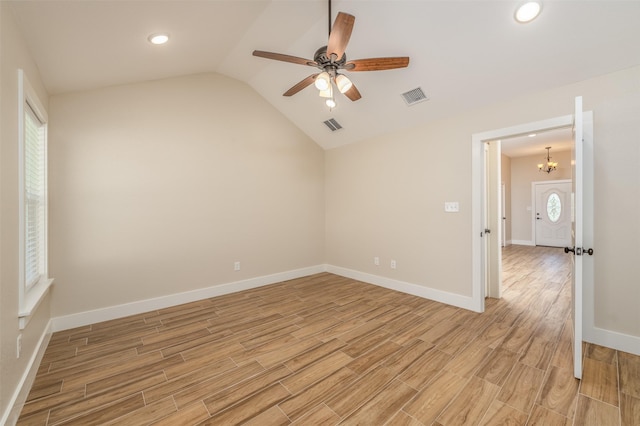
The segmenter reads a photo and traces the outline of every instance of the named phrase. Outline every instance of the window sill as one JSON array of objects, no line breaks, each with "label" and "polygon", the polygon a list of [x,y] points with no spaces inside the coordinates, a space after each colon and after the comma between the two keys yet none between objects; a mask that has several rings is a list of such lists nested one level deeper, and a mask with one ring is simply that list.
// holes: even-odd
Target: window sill
[{"label": "window sill", "polygon": [[21,307],[19,313],[19,325],[20,331],[24,329],[28,323],[31,317],[49,290],[54,280],[51,278],[40,281],[33,287],[29,290]]}]

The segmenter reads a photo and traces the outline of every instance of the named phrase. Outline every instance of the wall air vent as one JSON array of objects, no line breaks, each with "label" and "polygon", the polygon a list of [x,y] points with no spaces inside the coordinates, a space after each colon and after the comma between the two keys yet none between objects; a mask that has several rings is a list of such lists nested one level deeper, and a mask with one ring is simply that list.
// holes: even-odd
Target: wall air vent
[{"label": "wall air vent", "polygon": [[342,127],[335,119],[331,118],[331,119],[324,121],[324,123],[331,131],[335,131],[341,129]]},{"label": "wall air vent", "polygon": [[420,87],[413,89],[402,94],[402,96],[406,104],[409,106],[428,100],[428,98],[425,94]]}]

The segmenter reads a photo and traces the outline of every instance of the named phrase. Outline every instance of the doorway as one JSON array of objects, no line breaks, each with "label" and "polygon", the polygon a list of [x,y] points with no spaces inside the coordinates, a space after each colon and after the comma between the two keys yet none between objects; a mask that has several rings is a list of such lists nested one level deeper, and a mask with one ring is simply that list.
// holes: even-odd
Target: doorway
[{"label": "doorway", "polygon": [[[568,115],[472,135],[473,148],[472,153],[472,172],[474,179],[474,188],[472,192],[472,230],[478,238],[474,239],[472,250],[472,267],[474,272],[472,279],[473,290],[472,295],[477,311],[484,312],[484,297],[500,297],[500,284],[499,279],[495,278],[485,286],[484,277],[488,276],[487,269],[491,270],[486,261],[491,260],[494,270],[499,270],[501,261],[499,253],[495,252],[492,257],[485,250],[486,244],[485,229],[490,229],[498,230],[493,235],[500,235],[503,221],[499,214],[492,217],[487,217],[489,209],[487,205],[493,199],[500,203],[501,196],[500,183],[494,189],[498,193],[496,197],[485,197],[485,184],[487,176],[485,148],[487,144],[499,146],[499,141],[520,136],[525,136],[562,128],[571,129],[573,122],[573,115]],[[526,210],[517,213],[532,218],[533,206],[529,203]],[[501,147],[493,157],[500,158]],[[500,204],[495,204],[498,212],[502,209]],[[499,160],[496,170],[499,178]],[[534,237],[530,235],[529,240],[533,241]],[[532,219],[528,219],[526,223],[530,224]],[[536,168],[533,173],[539,173]],[[499,250],[502,244],[497,244]],[[493,274],[494,278],[500,274]],[[498,143],[491,144],[492,140]],[[531,200],[531,196],[527,195],[528,199]],[[513,210],[512,216],[516,214]]]},{"label": "doorway", "polygon": [[[485,143],[507,137],[521,135],[561,128],[572,128],[574,132],[574,148],[571,152],[571,165],[573,180],[571,203],[572,230],[571,235],[572,247],[565,247],[565,253],[573,252],[571,282],[572,315],[571,315],[574,376],[580,379],[582,370],[583,317],[592,325],[593,310],[587,310],[583,313],[585,302],[593,301],[593,262],[589,259],[583,259],[584,245],[593,241],[593,113],[583,111],[581,97],[575,97],[575,114],[472,135],[472,174],[473,178],[472,201],[472,230],[475,236],[472,247],[473,288],[472,295],[474,303],[480,312],[484,312],[484,304],[485,288],[483,280],[487,257],[483,250],[486,232],[480,227],[487,222],[499,229],[500,218],[486,218],[488,200],[483,195],[483,183],[488,166],[483,155]],[[531,213],[532,209],[531,204],[527,209]],[[587,297],[583,301],[583,290]],[[589,250],[589,256],[594,251]]]}]

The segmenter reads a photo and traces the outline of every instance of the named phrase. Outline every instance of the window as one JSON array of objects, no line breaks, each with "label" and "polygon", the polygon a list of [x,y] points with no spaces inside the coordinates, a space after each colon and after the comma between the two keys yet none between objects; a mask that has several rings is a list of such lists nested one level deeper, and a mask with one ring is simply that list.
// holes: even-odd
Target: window
[{"label": "window", "polygon": [[25,283],[27,291],[39,281],[45,271],[45,248],[46,242],[44,232],[45,228],[45,204],[46,199],[45,186],[45,173],[46,168],[45,159],[45,124],[36,115],[28,103],[25,107],[24,122],[25,133],[24,142],[24,169],[25,231]]},{"label": "window", "polygon": [[550,194],[547,200],[547,214],[550,221],[554,223],[558,221],[560,217],[562,208],[560,198],[557,193],[553,192],[555,193]]},{"label": "window", "polygon": [[38,98],[28,82],[21,69],[19,75],[19,126],[20,196],[20,307],[19,312],[21,329],[25,326],[36,307],[49,288],[52,281],[48,278],[47,263],[47,114]]}]

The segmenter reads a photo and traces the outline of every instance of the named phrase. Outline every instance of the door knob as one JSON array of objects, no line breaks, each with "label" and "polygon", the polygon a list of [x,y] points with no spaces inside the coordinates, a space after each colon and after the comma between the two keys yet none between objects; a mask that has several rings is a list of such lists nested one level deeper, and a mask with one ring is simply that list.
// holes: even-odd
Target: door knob
[{"label": "door knob", "polygon": [[578,247],[579,248],[571,247],[573,248],[565,247],[564,250],[565,253],[573,252],[576,255],[580,256],[584,254],[589,255],[593,255],[594,251],[592,248],[586,249]]}]

